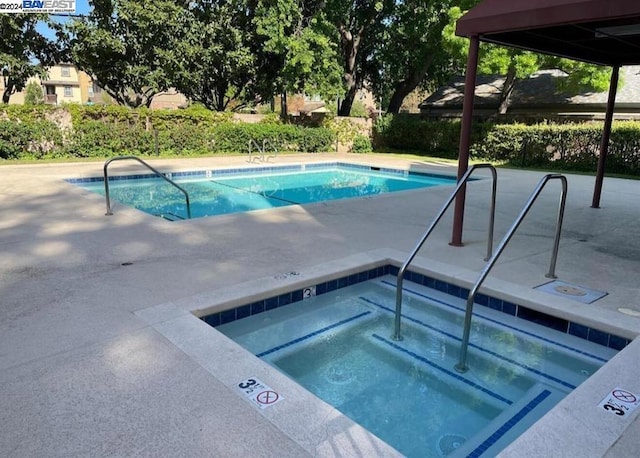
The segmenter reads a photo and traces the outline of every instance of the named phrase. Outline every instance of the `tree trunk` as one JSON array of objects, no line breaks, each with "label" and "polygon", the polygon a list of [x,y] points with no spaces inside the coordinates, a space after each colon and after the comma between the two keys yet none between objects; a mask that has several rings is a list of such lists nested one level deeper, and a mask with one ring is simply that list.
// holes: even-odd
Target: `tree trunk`
[{"label": "tree trunk", "polygon": [[422,81],[427,73],[433,60],[433,56],[429,56],[421,67],[416,69],[414,68],[405,79],[397,84],[394,92],[392,95],[387,111],[389,113],[397,114],[401,107],[405,98],[414,90],[415,90]]},{"label": "tree trunk", "polygon": [[356,61],[360,40],[360,34],[354,36],[344,25],[341,25],[339,30],[340,32],[341,44],[344,57],[344,71],[343,78],[346,89],[346,94],[344,99],[338,110],[338,116],[349,116],[357,90],[357,80],[358,76],[356,72]]},{"label": "tree trunk", "polygon": [[288,116],[288,112],[287,95],[284,91],[281,95],[280,102],[280,106],[281,110],[280,117],[282,120],[286,120]]},{"label": "tree trunk", "polygon": [[339,116],[350,116],[351,109],[357,92],[357,89],[355,85],[352,85],[348,90],[343,101],[342,102],[339,108],[338,113]]},{"label": "tree trunk", "polygon": [[516,71],[514,66],[510,66],[508,70],[500,97],[498,112],[501,115],[505,115],[509,107],[510,101],[511,96],[515,85],[516,75]]},{"label": "tree trunk", "polygon": [[15,84],[11,77],[9,77],[5,85],[5,87],[2,96],[2,101],[4,104],[8,104],[11,96],[15,91],[14,92],[15,86]]},{"label": "tree trunk", "polygon": [[215,110],[219,112],[224,112],[226,107],[225,98],[228,87],[229,86],[225,83],[220,83],[216,86],[215,93]]},{"label": "tree trunk", "polygon": [[8,104],[11,94],[11,89],[8,87],[6,87],[3,92],[2,99],[3,104]]}]

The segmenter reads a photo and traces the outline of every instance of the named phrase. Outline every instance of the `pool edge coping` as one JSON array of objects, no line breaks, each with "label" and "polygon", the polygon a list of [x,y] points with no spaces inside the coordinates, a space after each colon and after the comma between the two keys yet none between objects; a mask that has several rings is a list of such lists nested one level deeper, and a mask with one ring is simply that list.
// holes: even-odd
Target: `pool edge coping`
[{"label": "pool edge coping", "polygon": [[[297,394],[315,407],[309,414],[330,411],[332,420],[339,418],[345,428],[320,442],[308,441],[309,432],[302,421],[294,421],[298,407],[292,406],[293,411],[279,405],[259,412],[310,453],[318,453],[319,447],[336,447],[335,438],[353,435],[344,443],[348,448],[361,443],[380,451],[379,446],[388,446],[391,454],[397,452],[374,435],[345,417],[332,407],[307,392],[311,398],[300,392],[301,387],[224,336],[199,318],[212,310],[226,310],[252,302],[265,294],[274,295],[304,286],[314,281],[322,281],[356,273],[386,264],[402,265],[403,253],[388,249],[379,249],[320,264],[302,272],[290,272],[262,278],[140,310],[135,313],[196,361],[221,382],[231,389],[246,376],[262,376],[267,384]],[[549,446],[540,434],[555,434],[567,428],[563,434],[567,445],[584,443],[582,432],[568,429],[566,424],[582,421],[586,414],[595,427],[583,437],[598,437],[599,457],[619,438],[626,426],[603,428],[602,422],[611,419],[594,409],[606,393],[602,388],[609,379],[608,374],[618,374],[620,361],[630,361],[639,350],[640,343],[631,341],[627,346],[510,445],[501,453],[512,453],[515,447],[520,455],[528,448],[533,454],[538,446]],[[547,295],[532,289],[522,294],[523,287],[495,279],[487,279],[483,292],[491,291],[493,295],[543,312],[576,318],[618,335],[624,333],[630,341],[638,334],[631,326],[624,326],[629,317],[611,321],[611,311],[603,317],[608,319],[603,323],[592,317],[586,318],[571,312],[571,307],[585,306],[560,297]],[[440,279],[464,286],[475,280],[475,273],[466,269],[416,257],[414,269]],[[590,404],[595,411],[573,418],[566,406],[577,403],[583,408]],[[178,329],[186,326],[209,342],[197,342],[191,334],[181,334]],[[217,353],[219,361],[214,365],[210,359]],[[289,415],[276,415],[280,410],[286,410]],[[245,372],[238,376],[238,367],[244,368]],[[248,368],[255,368],[256,375],[249,373]],[[209,349],[203,353],[199,346],[205,346]],[[230,359],[235,369],[227,368]],[[235,354],[237,358],[230,358],[228,354]],[[640,376],[640,368],[634,372]]]}]

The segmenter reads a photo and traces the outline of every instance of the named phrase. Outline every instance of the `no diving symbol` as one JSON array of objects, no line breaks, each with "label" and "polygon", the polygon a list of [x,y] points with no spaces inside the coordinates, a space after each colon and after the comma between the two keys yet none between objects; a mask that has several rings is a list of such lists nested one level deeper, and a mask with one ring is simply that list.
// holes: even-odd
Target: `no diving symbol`
[{"label": "no diving symbol", "polygon": [[612,392],[612,395],[617,399],[622,402],[627,403],[635,403],[637,399],[635,395],[627,391],[618,389]]},{"label": "no diving symbol", "polygon": [[266,406],[275,403],[279,398],[279,394],[274,391],[264,391],[260,393],[256,396],[256,400],[258,403]]}]

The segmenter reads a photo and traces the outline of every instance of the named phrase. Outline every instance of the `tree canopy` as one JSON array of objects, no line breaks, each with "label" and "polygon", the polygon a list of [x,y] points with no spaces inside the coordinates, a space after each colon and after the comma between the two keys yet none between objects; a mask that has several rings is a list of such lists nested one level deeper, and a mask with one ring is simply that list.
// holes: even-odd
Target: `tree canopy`
[{"label": "tree canopy", "polygon": [[74,63],[97,80],[103,89],[120,104],[131,107],[148,106],[158,92],[165,91],[172,86],[175,75],[173,63],[176,58],[173,42],[176,36],[182,33],[185,27],[185,18],[182,7],[176,2],[162,1],[144,4],[133,0],[92,0],[93,9],[87,17],[74,20],[69,29],[72,35],[70,46]]},{"label": "tree canopy", "polygon": [[461,2],[453,0],[400,0],[395,3],[394,10],[385,24],[380,46],[375,50],[373,59],[377,62],[378,69],[372,78],[373,88],[380,99],[388,101],[387,111],[393,113],[398,112],[406,96],[416,88],[432,89],[444,83],[448,78],[452,69],[450,55],[442,45],[442,31],[448,23],[448,10],[451,5]]},{"label": "tree canopy", "polygon": [[197,0],[190,3],[183,12],[185,16],[185,27],[178,35],[174,36],[172,45],[176,51],[174,64],[177,71],[174,80],[175,87],[191,100],[201,103],[209,109],[222,111],[228,108],[241,105],[249,96],[258,71],[258,63],[252,47],[256,35],[252,26],[254,11],[246,7],[245,2],[241,0],[219,1],[205,1]]},{"label": "tree canopy", "polygon": [[[60,47],[37,32],[36,24],[47,17],[29,14],[0,16],[3,40],[0,44],[0,59],[7,82],[3,96],[5,104],[12,93],[23,88],[28,78],[43,71],[46,66],[69,60],[92,76],[117,103],[132,107],[149,106],[158,93],[175,88],[191,100],[214,110],[236,110],[246,106],[269,101],[279,94],[296,93],[343,99],[337,114],[349,115],[359,89],[370,89],[388,112],[397,113],[406,96],[416,88],[433,89],[463,71],[468,45],[467,39],[454,36],[455,23],[465,10],[475,5],[479,0],[201,0],[181,1],[161,0],[144,5],[133,0],[90,0],[92,9],[87,16],[74,19],[66,28],[67,57]],[[482,44],[479,72],[505,75],[500,111],[505,112],[516,80],[530,75],[540,69],[555,68],[563,70],[569,76],[562,81],[563,89],[589,88],[600,91],[608,86],[608,70],[576,62],[488,44]]]},{"label": "tree canopy", "polygon": [[[559,84],[567,91],[575,91],[587,89],[598,91],[606,90],[609,84],[610,69],[567,59],[487,43],[483,43],[480,48],[478,67],[478,73],[492,75],[505,75],[505,81],[502,88],[498,112],[503,115],[508,109],[510,98],[517,80],[525,78],[540,70],[547,69],[556,69],[567,73],[567,78],[561,79]],[[458,61],[457,67],[462,68],[467,58],[469,39],[455,36],[455,25],[457,21],[465,12],[458,6],[449,9],[449,22],[443,32],[445,46],[451,54],[453,59]]]},{"label": "tree canopy", "polygon": [[0,68],[4,82],[4,88],[2,96],[2,103],[9,103],[11,95],[24,89],[28,79],[33,76],[46,77],[46,68],[63,58],[63,51],[55,42],[48,39],[38,31],[37,26],[39,22],[48,20],[47,15],[23,13],[25,14],[0,14]]}]

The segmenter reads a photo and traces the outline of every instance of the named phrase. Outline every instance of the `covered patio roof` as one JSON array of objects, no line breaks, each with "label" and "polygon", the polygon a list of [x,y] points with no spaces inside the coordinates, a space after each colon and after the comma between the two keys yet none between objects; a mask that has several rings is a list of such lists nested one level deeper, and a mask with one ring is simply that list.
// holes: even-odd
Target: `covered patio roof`
[{"label": "covered patio roof", "polygon": [[[488,42],[572,59],[590,63],[609,66],[613,68],[592,203],[593,209],[599,207],[620,67],[626,65],[640,64],[640,0],[484,0],[460,18],[456,26],[456,35],[470,38],[465,85],[458,165],[458,180],[462,177],[468,168],[470,138],[480,41]],[[451,245],[462,246],[462,228],[464,212],[465,194],[461,191],[456,199]]]},{"label": "covered patio roof", "polygon": [[470,37],[476,35],[483,41],[555,55],[581,61],[610,66],[618,66],[640,64],[640,2],[635,0],[509,0],[485,0],[457,21],[456,35]]}]

